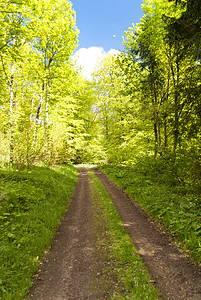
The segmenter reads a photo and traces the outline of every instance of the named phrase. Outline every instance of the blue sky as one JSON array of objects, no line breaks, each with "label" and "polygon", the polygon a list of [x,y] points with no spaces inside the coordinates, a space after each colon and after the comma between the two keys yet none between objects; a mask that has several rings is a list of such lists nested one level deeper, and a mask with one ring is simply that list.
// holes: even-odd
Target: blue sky
[{"label": "blue sky", "polygon": [[122,40],[125,31],[134,24],[138,23],[143,14],[141,7],[143,0],[104,0],[100,1],[92,0],[70,0],[76,13],[76,22],[77,26],[80,31],[79,38],[79,45],[76,50],[75,57],[80,59],[80,65],[85,66],[87,61],[89,65],[95,62],[95,56],[100,57],[112,50],[111,49],[119,50],[123,49]]},{"label": "blue sky", "polygon": [[[132,23],[139,23],[140,19],[142,16],[142,12],[141,8],[142,0],[104,0],[100,1],[92,0],[71,0],[73,7],[76,12],[77,26],[80,31],[79,40],[79,47],[87,48],[92,46],[103,47],[105,51],[109,51],[112,48],[117,49],[122,49],[122,36],[124,35],[124,31],[127,31],[128,27],[132,26]],[[115,34],[116,38],[112,36]]]}]

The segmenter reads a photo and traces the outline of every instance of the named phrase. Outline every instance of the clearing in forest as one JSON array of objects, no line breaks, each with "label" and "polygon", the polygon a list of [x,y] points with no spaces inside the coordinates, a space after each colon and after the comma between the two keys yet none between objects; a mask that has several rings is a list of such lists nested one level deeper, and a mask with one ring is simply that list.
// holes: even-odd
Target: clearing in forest
[{"label": "clearing in forest", "polygon": [[[162,233],[157,227],[137,205],[99,170],[93,169],[95,175],[83,168],[79,168],[79,180],[71,203],[68,210],[54,239],[50,253],[46,257],[42,271],[36,275],[34,285],[30,292],[31,299],[139,299],[159,299],[159,295],[163,299],[184,299],[195,300],[201,299],[201,269],[193,264],[190,259],[181,253],[170,241],[166,233]],[[142,264],[141,257],[146,266]],[[147,267],[151,275],[147,272]]]}]

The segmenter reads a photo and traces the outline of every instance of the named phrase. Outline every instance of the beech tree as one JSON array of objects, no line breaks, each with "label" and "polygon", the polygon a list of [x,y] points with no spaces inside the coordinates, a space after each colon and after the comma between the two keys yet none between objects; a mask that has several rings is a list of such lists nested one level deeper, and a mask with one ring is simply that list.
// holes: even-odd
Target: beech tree
[{"label": "beech tree", "polygon": [[[131,86],[133,94],[137,86],[137,81],[136,79],[129,88],[124,71],[129,68],[129,63],[124,61],[125,57],[122,53],[114,56],[110,55],[103,59],[97,68],[93,75],[94,81],[94,85],[97,95],[96,110],[97,119],[99,123],[99,127],[101,130],[99,134],[102,134],[103,143],[109,162],[120,162],[128,160],[131,155],[135,152],[135,148],[136,140],[140,136],[136,137],[137,118],[138,102],[136,98],[134,98],[134,94],[131,95],[130,90]],[[132,72],[133,79],[137,72]]]},{"label": "beech tree", "polygon": [[144,103],[144,107],[147,111],[148,118],[153,120],[153,124],[155,145],[155,158],[159,152],[163,156],[168,148],[169,150],[171,146],[175,154],[181,145],[185,135],[184,132],[186,127],[189,122],[185,116],[187,111],[189,112],[189,97],[192,99],[189,92],[184,92],[189,85],[193,88],[193,78],[197,77],[196,65],[189,53],[185,52],[185,48],[182,43],[178,42],[173,43],[168,34],[167,27],[167,19],[171,18],[179,19],[184,11],[183,7],[168,1],[152,0],[154,1],[144,1],[144,16],[136,28],[133,27],[128,30],[125,41],[126,53],[130,56],[132,56],[134,61],[137,61],[142,71],[140,78],[142,89],[142,94],[141,103]]},{"label": "beech tree", "polygon": [[[194,140],[200,133],[200,120],[201,116],[199,107],[201,90],[200,89],[200,77],[201,73],[200,62],[201,29],[200,25],[201,23],[200,18],[201,8],[200,1],[188,1],[174,1],[175,7],[182,6],[182,11],[179,17],[165,17],[167,34],[166,34],[168,43],[171,48],[178,49],[178,58],[184,60],[184,57],[187,61],[185,76],[183,79],[178,93],[182,93],[184,101],[182,102],[183,116],[181,123],[181,132],[185,139]],[[182,116],[180,112],[178,114]]]},{"label": "beech tree", "polygon": [[68,64],[69,58],[76,46],[78,32],[75,26],[75,14],[71,8],[71,3],[66,1],[60,0],[54,1],[48,0],[38,2],[33,0],[32,7],[34,14],[30,16],[32,28],[34,35],[32,42],[34,49],[40,57],[39,64],[42,73],[39,79],[41,82],[41,90],[35,120],[36,120],[34,138],[36,139],[37,128],[40,116],[41,106],[45,106],[45,116],[44,121],[46,149],[48,151],[48,143],[49,109],[50,88],[51,83],[54,79],[54,75],[57,69],[63,64]]},{"label": "beech tree", "polygon": [[[184,34],[179,31],[182,27],[177,27],[187,16],[191,19],[195,12],[189,15],[190,8],[179,1],[176,6],[174,1],[146,0],[143,5],[144,15],[139,24],[128,29],[124,41],[125,50],[115,59],[111,62],[108,58],[104,60],[95,73],[96,90],[98,99],[96,107],[104,140],[102,140],[111,161],[121,162],[126,161],[132,163],[134,156],[152,154],[156,159],[159,155],[166,159],[180,159],[181,152],[193,150],[199,157],[200,123],[200,77],[200,63],[198,57],[198,53],[192,44],[184,42]],[[195,27],[199,22],[198,17],[194,23]],[[193,33],[199,37],[199,30]]]},{"label": "beech tree", "polygon": [[[49,126],[51,122],[50,117],[49,103],[52,83],[59,74],[59,69],[64,68],[68,69],[73,68],[70,60],[70,56],[76,47],[78,31],[75,23],[75,13],[70,2],[61,0],[55,1],[39,1],[1,1],[0,6],[2,10],[2,18],[0,24],[0,29],[2,32],[0,39],[0,50],[2,82],[1,99],[3,105],[1,109],[9,109],[9,116],[5,119],[4,126],[6,133],[2,135],[6,144],[6,140],[10,139],[10,162],[30,163],[42,155],[46,160],[49,160],[47,152],[49,152]],[[10,126],[9,135],[7,123]]]}]

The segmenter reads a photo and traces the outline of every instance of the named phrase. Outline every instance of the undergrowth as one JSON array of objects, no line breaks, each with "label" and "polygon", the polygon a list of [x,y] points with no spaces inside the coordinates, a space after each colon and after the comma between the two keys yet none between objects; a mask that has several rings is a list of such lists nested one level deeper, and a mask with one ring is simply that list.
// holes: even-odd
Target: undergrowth
[{"label": "undergrowth", "polygon": [[54,235],[62,216],[65,211],[76,184],[77,176],[77,171],[73,166],[69,166],[50,168],[33,166],[28,173],[24,172],[19,173],[15,171],[2,169],[0,171],[0,299],[23,299],[23,298],[31,284],[33,275],[39,267],[40,261],[44,253],[48,248]]},{"label": "undergrowth", "polygon": [[98,200],[102,208],[98,213],[103,215],[100,217],[104,220],[107,232],[107,243],[106,245],[108,258],[112,263],[112,270],[117,277],[120,283],[124,283],[120,291],[114,291],[112,299],[153,300],[159,299],[158,292],[152,284],[150,275],[147,270],[135,248],[132,241],[123,225],[120,217],[116,210],[112,201],[102,184],[94,174],[90,171],[91,184],[95,184],[95,195],[100,200]]},{"label": "undergrowth", "polygon": [[191,181],[189,177],[182,176],[182,169],[172,163],[168,163],[161,160],[145,159],[138,162],[132,167],[109,165],[100,166],[99,168],[105,173],[119,186],[124,190],[133,198],[137,200],[143,208],[147,211],[149,215],[153,217],[158,221],[165,225],[167,228],[186,251],[190,252],[190,255],[199,263],[201,263],[201,204],[199,179],[195,182]]}]

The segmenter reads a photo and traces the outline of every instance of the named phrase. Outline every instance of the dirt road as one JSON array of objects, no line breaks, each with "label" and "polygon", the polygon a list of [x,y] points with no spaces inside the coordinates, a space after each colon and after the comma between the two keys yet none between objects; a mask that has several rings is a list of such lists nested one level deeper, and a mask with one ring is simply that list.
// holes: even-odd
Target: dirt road
[{"label": "dirt road", "polygon": [[[103,260],[107,260],[107,253],[98,254],[96,247],[96,238],[101,231],[102,235],[105,227],[100,224],[97,226],[95,221],[96,209],[92,204],[87,171],[81,167],[79,170],[79,180],[72,201],[53,242],[51,250],[45,261],[42,274],[36,277],[33,287],[30,292],[31,299],[43,299],[47,300],[56,299],[109,299],[112,294],[114,287],[118,285],[115,278],[111,279],[111,274],[102,272]],[[137,205],[122,191],[101,172],[94,168],[94,172],[105,187],[119,213],[123,222],[144,262],[148,268],[163,299],[167,299],[176,300],[180,299],[187,300],[201,300],[201,268],[196,266],[171,243],[167,234],[161,232],[157,227]]]}]

